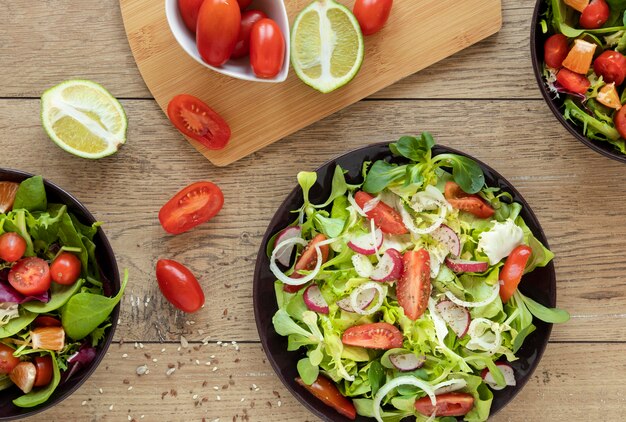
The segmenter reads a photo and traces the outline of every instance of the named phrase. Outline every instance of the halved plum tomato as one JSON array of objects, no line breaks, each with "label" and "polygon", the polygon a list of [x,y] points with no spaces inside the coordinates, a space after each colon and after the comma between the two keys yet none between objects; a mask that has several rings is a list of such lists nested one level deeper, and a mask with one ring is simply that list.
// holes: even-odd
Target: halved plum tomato
[{"label": "halved plum tomato", "polygon": [[403,336],[399,329],[393,325],[383,322],[353,326],[347,329],[342,336],[342,343],[351,346],[363,347],[365,348],[386,350],[394,348],[401,348],[403,344]]},{"label": "halved plum tomato", "polygon": [[[394,209],[381,201],[376,204],[376,206],[365,214],[373,220],[376,226],[380,228],[384,233],[393,234],[405,234],[409,232],[402,221],[402,218],[398,212]],[[364,208],[367,202],[368,202],[375,198],[371,195],[363,191],[359,191],[355,194],[354,198],[357,204],[360,208]]]},{"label": "halved plum tomato", "polygon": [[436,417],[453,416],[464,416],[473,408],[474,402],[474,397],[468,393],[451,392],[442,394],[436,395],[436,404],[433,406],[429,397],[427,396],[416,400],[415,405],[416,410],[423,415],[430,416],[434,413]]},{"label": "halved plum tomato", "polygon": [[19,358],[14,356],[15,349],[12,348],[0,342],[0,374],[7,374],[11,372],[16,365],[20,362]]},{"label": "halved plum tomato", "polygon": [[12,232],[8,232],[0,235],[0,259],[9,262],[14,262],[22,258],[26,250],[27,246],[26,241],[19,234]]},{"label": "halved plum tomato", "polygon": [[157,262],[156,269],[156,276],[160,290],[166,299],[177,308],[185,312],[190,313],[194,312],[200,309],[205,301],[205,296],[201,287],[193,273],[183,265],[175,261],[167,259],[161,259]]},{"label": "halved plum tomato", "polygon": [[601,76],[606,83],[610,83],[614,82],[616,86],[622,85],[626,77],[626,57],[617,51],[608,50],[605,51],[596,58],[593,64],[593,68],[596,75]]},{"label": "halved plum tomato", "polygon": [[519,245],[508,256],[499,274],[499,278],[501,282],[499,294],[503,303],[508,302],[517,289],[522,277],[527,263],[532,254],[532,250],[529,246],[523,245]]},{"label": "halved plum tomato", "polygon": [[181,190],[162,207],[158,217],[162,226],[168,233],[175,234],[179,234],[187,231],[198,225],[203,223],[214,217],[222,209],[224,201],[224,197],[220,188],[211,182],[203,181],[194,183]]},{"label": "halved plum tomato", "polygon": [[34,363],[36,367],[36,377],[34,383],[34,387],[42,387],[47,385],[51,382],[52,378],[53,369],[52,360],[50,355],[46,355],[44,356],[36,356],[34,359]]},{"label": "halved plum tomato", "polygon": [[38,315],[33,322],[33,326],[36,327],[61,327],[62,325],[60,320],[54,317],[46,315]]},{"label": "halved plum tomato", "polygon": [[352,420],[356,419],[356,409],[352,402],[341,394],[335,384],[327,378],[322,375],[319,375],[312,385],[308,385],[299,377],[295,379],[298,384],[306,389],[325,404],[333,408],[342,415]]},{"label": "halved plum tomato", "polygon": [[191,95],[185,94],[176,95],[169,103],[167,113],[170,120],[182,134],[193,139],[201,144],[211,150],[217,150],[222,149],[227,145],[231,135],[231,131],[229,125],[220,115],[199,99]]},{"label": "halved plum tomato", "polygon": [[14,202],[15,196],[19,187],[18,183],[4,181],[0,181],[0,213],[5,213],[10,210],[11,210]]},{"label": "halved plum tomato", "polygon": [[557,69],[561,67],[564,59],[567,57],[569,50],[569,42],[567,37],[562,34],[554,34],[547,39],[544,45],[544,60],[547,66]]},{"label": "halved plum tomato", "polygon": [[48,263],[42,259],[37,257],[29,257],[19,260],[11,269],[8,276],[9,283],[19,292],[25,295],[37,295],[43,293],[49,289],[51,284],[51,278]]},{"label": "halved plum tomato", "polygon": [[451,181],[447,181],[445,186],[444,195],[446,199],[452,207],[470,213],[479,218],[484,218],[482,219],[490,218],[496,211],[479,196],[474,194],[469,194],[463,191],[457,183]]},{"label": "halved plum tomato", "polygon": [[626,138],[626,107],[621,107],[619,111],[617,111],[614,117],[614,123],[616,128],[618,132],[622,138]]},{"label": "halved plum tomato", "polygon": [[251,31],[254,24],[262,19],[267,18],[266,14],[264,12],[257,10],[249,10],[242,13],[241,18],[241,25],[237,42],[230,58],[240,58],[249,54],[250,49]]},{"label": "halved plum tomato", "polygon": [[54,282],[64,285],[72,285],[77,281],[81,273],[81,263],[78,257],[74,254],[67,252],[61,252],[54,260],[50,266],[51,277]]},{"label": "halved plum tomato", "polygon": [[185,24],[189,30],[195,34],[196,30],[197,21],[200,8],[204,0],[178,0],[178,5],[181,16]]},{"label": "halved plum tomato", "polygon": [[429,252],[424,249],[418,249],[420,250],[408,251],[403,255],[403,271],[396,288],[397,298],[399,304],[403,309],[406,316],[415,322],[423,314],[427,307],[431,289],[430,274],[430,257]]},{"label": "halved plum tomato", "polygon": [[603,26],[609,18],[610,12],[609,6],[605,0],[592,0],[582,11],[579,21],[581,27],[587,29],[597,29]]},{"label": "halved plum tomato", "polygon": [[[302,252],[295,265],[294,272],[291,276],[293,278],[300,278],[305,276],[297,272],[301,270],[312,270],[317,265],[317,254],[315,245],[327,239],[326,236],[320,233],[315,236],[308,244]],[[283,290],[289,293],[294,293],[307,286],[305,285],[289,285],[285,284]],[[322,263],[326,262],[328,258],[330,250],[329,245],[321,245],[320,249],[322,256]]]}]

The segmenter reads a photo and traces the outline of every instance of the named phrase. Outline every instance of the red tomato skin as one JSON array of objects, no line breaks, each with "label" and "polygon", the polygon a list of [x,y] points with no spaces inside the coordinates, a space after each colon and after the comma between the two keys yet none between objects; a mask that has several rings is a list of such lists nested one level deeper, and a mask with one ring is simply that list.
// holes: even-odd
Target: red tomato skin
[{"label": "red tomato skin", "polygon": [[614,122],[615,126],[621,137],[626,139],[626,107],[623,107],[619,110],[618,110],[614,117]]},{"label": "red tomato skin", "polygon": [[229,141],[231,136],[231,130],[228,124],[220,115],[199,99],[191,95],[185,94],[181,94],[172,98],[168,105],[167,113],[170,120],[182,134],[195,140],[210,150],[219,150],[225,148]]},{"label": "red tomato skin", "polygon": [[13,369],[20,361],[20,359],[14,356],[13,357],[14,349],[4,344],[0,343],[0,374],[9,374]]},{"label": "red tomato skin", "polygon": [[579,74],[571,71],[565,68],[561,68],[557,74],[557,82],[565,89],[570,92],[579,94],[584,95],[591,84],[588,78],[584,75]]},{"label": "red tomato skin", "polygon": [[501,283],[501,287],[499,293],[503,303],[508,302],[517,289],[523,275],[525,267],[532,254],[532,249],[525,245],[519,245],[510,253],[506,260],[504,265],[501,270],[499,276]]},{"label": "red tomato skin", "polygon": [[406,316],[410,319],[414,321],[418,320],[427,308],[431,290],[430,273],[430,254],[424,249],[418,249],[420,250],[408,251],[403,255],[403,271],[396,288],[398,303],[403,309]]},{"label": "red tomato skin", "polygon": [[605,0],[592,0],[586,7],[581,14],[579,21],[581,27],[587,29],[597,29],[603,26],[609,18],[610,10],[608,5]]},{"label": "red tomato skin", "polygon": [[614,82],[616,86],[621,85],[626,77],[626,57],[617,51],[609,50],[605,51],[596,58],[593,64],[594,71],[598,76],[602,76],[604,81],[608,83]]},{"label": "red tomato skin", "polygon": [[544,60],[547,66],[556,69],[561,68],[563,62],[567,56],[570,50],[568,38],[562,34],[554,34],[545,41],[544,48]]},{"label": "red tomato skin", "polygon": [[461,189],[459,185],[452,181],[448,181],[445,186],[444,195],[446,199],[452,207],[470,213],[479,218],[487,219],[491,217],[495,214],[495,210],[480,197],[474,194],[468,194]]},{"label": "red tomato skin", "polygon": [[253,0],[237,0],[238,3],[241,10],[243,10],[245,9],[251,4]]},{"label": "red tomato skin", "polygon": [[254,24],[262,19],[267,18],[266,14],[264,12],[257,10],[249,10],[242,13],[241,18],[241,26],[237,42],[231,56],[234,59],[244,57],[248,55],[250,50],[250,41],[252,28]]},{"label": "red tomato skin", "polygon": [[241,15],[239,5],[235,0],[204,0],[199,11],[196,29],[196,42],[198,50],[203,60],[210,65],[218,68],[228,61],[233,51],[238,38],[241,21]]},{"label": "red tomato skin", "polygon": [[53,367],[51,357],[49,354],[44,356],[36,356],[34,359],[34,363],[36,367],[37,371],[34,386],[37,387],[42,387],[47,385],[52,381]]},{"label": "red tomato skin", "polygon": [[322,375],[319,375],[316,381],[311,386],[304,383],[301,378],[296,378],[296,382],[311,393],[325,404],[333,408],[342,415],[353,421],[356,417],[356,409],[352,402],[341,394],[336,386],[333,382]]},{"label": "red tomato skin", "polygon": [[342,336],[342,343],[347,345],[367,348],[371,349],[388,350],[394,348],[401,348],[403,345],[403,336],[399,329],[393,325],[383,322],[353,326],[347,329]]},{"label": "red tomato skin", "polygon": [[[367,217],[372,220],[374,220],[375,225],[383,232],[389,234],[404,234],[408,233],[408,230],[402,221],[402,218],[397,211],[381,201],[371,210],[366,213]],[[365,204],[374,198],[372,195],[363,191],[357,191],[354,198],[359,207],[363,208]]]},{"label": "red tomato skin", "polygon": [[36,317],[34,321],[33,320],[33,325],[35,328],[40,327],[58,327],[62,326],[61,321],[56,318],[49,316],[45,315],[41,315],[37,317]]},{"label": "red tomato skin", "polygon": [[393,3],[393,0],[356,0],[353,9],[353,13],[359,23],[363,35],[371,35],[379,31],[386,23],[389,17]]},{"label": "red tomato skin", "polygon": [[190,313],[195,312],[201,308],[206,300],[202,289],[197,280],[190,270],[181,264],[175,261],[166,259],[161,259],[157,262],[156,269],[156,276],[160,290],[166,299],[177,308],[185,312]]},{"label": "red tomato skin", "polygon": [[81,262],[77,256],[68,252],[63,252],[57,256],[50,266],[50,270],[52,281],[64,285],[72,285],[77,281],[81,273]]},{"label": "red tomato skin", "polygon": [[[312,270],[315,266],[317,262],[317,253],[314,245],[327,239],[326,236],[320,233],[315,236],[308,244],[302,252],[295,265],[294,272],[291,276],[293,278],[300,278],[304,276],[297,272],[301,270]],[[306,283],[302,285],[291,285],[285,284],[283,288],[284,291],[290,293],[295,293],[307,286]],[[326,262],[328,258],[330,250],[329,245],[323,245],[319,247],[322,254],[322,263]]]},{"label": "red tomato skin", "polygon": [[12,267],[8,275],[9,283],[19,292],[25,295],[35,295],[40,294],[48,290],[51,284],[51,278],[48,263],[42,259],[35,257],[28,257],[20,260]]},{"label": "red tomato skin", "polygon": [[250,62],[256,76],[260,78],[273,78],[279,73],[283,66],[285,55],[285,41],[284,36],[276,22],[269,18],[265,18],[256,22],[252,27],[250,38]]},{"label": "red tomato skin", "polygon": [[194,183],[181,190],[164,205],[160,210],[158,218],[164,230],[171,234],[179,234],[187,231],[209,220],[219,213],[223,206],[224,198],[222,191],[218,186],[210,182],[203,181]]},{"label": "red tomato skin", "polygon": [[197,21],[200,8],[204,0],[178,0],[178,5],[181,16],[186,26],[191,32],[195,34],[196,30]]},{"label": "red tomato skin", "polygon": [[467,393],[452,392],[436,395],[436,404],[434,408],[428,396],[416,400],[415,405],[416,410],[423,415],[430,417],[434,411],[436,417],[451,416],[464,416],[473,408],[474,402],[474,398],[471,394]]},{"label": "red tomato skin", "polygon": [[0,235],[0,259],[9,262],[14,262],[22,258],[26,250],[27,245],[25,240],[18,234],[13,232],[8,232]]}]

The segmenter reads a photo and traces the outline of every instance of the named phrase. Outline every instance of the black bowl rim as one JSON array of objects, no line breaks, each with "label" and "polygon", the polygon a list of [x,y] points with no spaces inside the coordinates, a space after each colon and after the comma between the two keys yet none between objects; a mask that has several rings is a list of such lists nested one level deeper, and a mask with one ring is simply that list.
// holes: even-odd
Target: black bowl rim
[{"label": "black bowl rim", "polygon": [[560,109],[555,103],[546,86],[543,80],[542,69],[543,62],[538,59],[538,51],[537,40],[538,34],[537,29],[539,22],[539,13],[546,0],[537,0],[535,6],[531,23],[530,45],[532,64],[536,80],[542,95],[548,106],[559,122],[577,139],[591,149],[604,156],[610,158],[619,162],[626,163],[626,154],[622,154],[616,151],[612,150],[613,146],[608,143],[600,141],[594,141],[583,135],[578,127],[566,119]]},{"label": "black bowl rim", "polygon": [[[85,381],[87,381],[100,364],[106,355],[109,347],[112,342],[118,322],[121,302],[116,305],[111,315],[111,324],[105,341],[101,347],[97,349],[98,352],[94,360],[89,367],[83,370],[80,379],[76,379],[74,383],[68,390],[52,400],[48,400],[40,405],[30,408],[17,415],[7,416],[0,416],[0,421],[7,421],[16,420],[35,415],[45,411],[59,404],[71,395],[82,386]],[[46,191],[51,190],[60,197],[64,199],[64,203],[80,211],[84,216],[86,220],[90,224],[97,221],[84,205],[74,196],[56,184],[44,178],[44,184]],[[105,255],[110,257],[112,262],[116,263],[115,255],[108,239],[101,226],[98,229],[101,235],[100,239],[104,250]],[[27,179],[34,176],[34,174],[18,170],[6,168],[0,168],[0,172],[9,173],[19,178]],[[112,281],[115,288],[119,291],[121,284],[118,266],[114,265],[112,269],[114,277]]]},{"label": "black bowl rim", "polygon": [[[301,394],[294,390],[283,374],[278,364],[274,358],[268,351],[269,349],[267,339],[262,329],[259,316],[262,306],[257,299],[260,289],[259,284],[262,257],[266,254],[265,246],[273,234],[269,229],[277,224],[280,220],[278,211],[285,207],[301,190],[297,184],[292,191],[287,195],[274,214],[262,239],[257,257],[253,278],[253,303],[255,322],[264,352],[276,374],[285,388],[306,408],[314,415],[326,421],[330,421],[327,416],[319,412],[316,407],[307,402]],[[539,229],[543,244],[546,248],[550,248],[545,233],[531,207],[515,187],[498,172],[488,165],[472,156],[445,145],[438,144],[434,147],[452,153],[468,157],[478,163],[481,168],[489,170],[496,179],[505,182],[510,193],[519,200],[528,212],[530,219]],[[553,324],[546,324],[546,334],[536,351],[537,355],[526,377],[518,383],[508,400],[503,406],[490,412],[490,419],[513,400],[528,382],[539,364],[547,346],[551,335]],[[388,146],[390,142],[379,142],[359,147],[328,160],[317,168],[316,172],[358,151]],[[550,306],[556,306],[556,272],[552,263],[552,290],[549,296]]]}]

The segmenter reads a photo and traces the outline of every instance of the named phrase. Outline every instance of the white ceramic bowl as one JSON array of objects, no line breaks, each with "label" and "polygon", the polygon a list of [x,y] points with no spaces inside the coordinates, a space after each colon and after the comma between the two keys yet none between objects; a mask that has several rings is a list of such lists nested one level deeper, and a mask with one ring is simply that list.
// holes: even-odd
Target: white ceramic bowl
[{"label": "white ceramic bowl", "polygon": [[288,75],[290,60],[290,28],[286,9],[283,0],[254,0],[248,9],[256,9],[265,12],[267,16],[275,21],[283,33],[285,40],[285,57],[283,67],[276,77],[266,79],[257,77],[252,70],[248,57],[237,59],[232,59],[220,67],[215,67],[210,65],[203,61],[197,49],[194,33],[193,35],[185,25],[178,8],[178,0],[165,0],[165,10],[168,23],[171,30],[176,40],[186,53],[199,63],[204,66],[219,73],[243,80],[263,82],[272,82],[276,83],[285,81]]}]

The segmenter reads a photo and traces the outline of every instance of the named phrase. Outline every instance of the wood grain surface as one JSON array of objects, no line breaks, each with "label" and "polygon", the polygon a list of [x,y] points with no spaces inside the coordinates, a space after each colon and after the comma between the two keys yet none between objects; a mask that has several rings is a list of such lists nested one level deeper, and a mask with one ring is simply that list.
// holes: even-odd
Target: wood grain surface
[{"label": "wood grain surface", "polygon": [[[27,3],[21,0],[0,3],[0,13],[8,18],[0,30],[0,165],[41,174],[75,194],[103,223],[122,268],[129,268],[131,276],[115,341],[101,367],[71,398],[29,421],[127,421],[129,416],[137,421],[234,421],[316,421],[283,387],[266,362],[258,341],[252,310],[252,273],[259,244],[272,214],[294,185],[298,170],[311,170],[349,149],[423,130],[432,131],[439,143],[463,150],[488,163],[511,181],[534,208],[556,255],[559,305],[571,311],[572,321],[555,327],[547,351],[531,382],[493,421],[536,421],[623,420],[626,414],[622,391],[626,342],[626,260],[622,254],[626,247],[626,168],[587,149],[560,126],[541,99],[531,71],[528,40],[533,1],[503,0],[504,27],[498,34],[223,169],[212,166],[171,127],[141,80],[125,38],[119,9],[115,1],[91,2],[88,7],[74,0]],[[73,157],[56,147],[45,135],[39,122],[39,94],[46,88],[70,77],[85,77],[102,83],[121,99],[129,117],[129,141],[116,156],[93,162]],[[220,184],[227,200],[223,211],[209,223],[178,237],[168,236],[157,223],[158,208],[184,185],[203,178]],[[198,275],[208,298],[205,308],[191,317],[175,311],[161,297],[154,278],[154,264],[161,256],[181,260]],[[239,342],[240,351],[216,345],[216,341]],[[138,378],[135,369],[147,363],[151,373]],[[193,344],[178,352],[181,334]],[[176,372],[166,377],[167,364],[176,364]],[[210,334],[210,345],[199,345]]]}]

